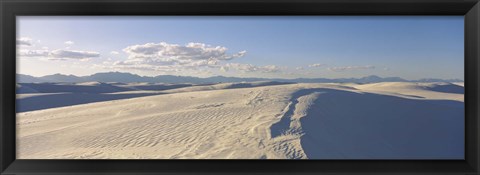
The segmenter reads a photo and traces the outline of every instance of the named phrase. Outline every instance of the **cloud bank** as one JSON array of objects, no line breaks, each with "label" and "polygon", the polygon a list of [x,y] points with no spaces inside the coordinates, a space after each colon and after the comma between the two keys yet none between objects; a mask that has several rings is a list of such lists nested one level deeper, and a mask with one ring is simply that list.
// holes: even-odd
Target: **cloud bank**
[{"label": "cloud bank", "polygon": [[59,49],[51,51],[47,50],[33,50],[21,49],[23,50],[19,50],[18,55],[21,57],[43,57],[52,60],[57,60],[78,59],[88,59],[98,57],[101,55],[98,52],[90,51],[65,50]]},{"label": "cloud bank", "polygon": [[81,59],[98,57],[101,55],[97,52],[89,51],[85,51],[67,50],[54,50],[49,53],[49,57],[62,59]]},{"label": "cloud bank", "polygon": [[232,54],[227,53],[228,48],[221,46],[213,46],[202,43],[194,43],[192,42],[185,45],[171,44],[164,42],[158,43],[148,43],[140,45],[134,45],[126,47],[123,51],[129,56],[125,61],[118,61],[113,64],[118,68],[146,70],[185,69],[196,69],[200,67],[220,67],[218,63],[242,57],[246,54],[246,51],[242,51]]},{"label": "cloud bank", "polygon": [[279,72],[281,71],[280,67],[279,67],[275,65],[257,66],[250,64],[231,63],[228,63],[220,68],[220,70],[225,71],[229,71],[227,70],[233,69],[244,73],[251,72],[272,73]]},{"label": "cloud bank", "polygon": [[353,70],[360,70],[375,69],[375,66],[369,65],[365,65],[367,66],[353,66],[337,67],[332,67],[328,68],[328,70],[336,72],[348,71]]},{"label": "cloud bank", "polygon": [[18,46],[33,46],[33,40],[31,38],[25,37],[20,37],[22,38],[18,38],[17,37],[16,42]]},{"label": "cloud bank", "polygon": [[72,41],[67,41],[63,44],[69,45],[73,45],[75,43]]},{"label": "cloud bank", "polygon": [[317,63],[315,64],[311,64],[307,66],[309,67],[319,67],[323,66],[323,64]]},{"label": "cloud bank", "polygon": [[129,54],[129,59],[149,59],[154,60],[179,62],[201,60],[229,60],[241,57],[245,55],[246,51],[239,52],[229,56],[226,52],[228,49],[225,47],[218,46],[214,47],[203,43],[189,43],[185,45],[169,44],[165,42],[160,43],[149,43],[141,45],[134,45],[128,47],[122,50],[128,54]]}]

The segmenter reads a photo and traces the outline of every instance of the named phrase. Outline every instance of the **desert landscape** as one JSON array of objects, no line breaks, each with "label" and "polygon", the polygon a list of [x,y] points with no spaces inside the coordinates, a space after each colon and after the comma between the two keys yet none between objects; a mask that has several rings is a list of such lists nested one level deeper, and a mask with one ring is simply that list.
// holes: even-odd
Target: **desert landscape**
[{"label": "desert landscape", "polygon": [[367,159],[463,159],[464,106],[463,83],[432,82],[428,83],[412,82],[344,83],[303,83],[260,81],[250,82],[203,84],[122,83],[85,82],[81,83],[19,83],[17,87],[17,159],[24,159]]},{"label": "desert landscape", "polygon": [[315,16],[294,16],[17,16],[16,57],[16,159],[370,159],[463,160],[465,156],[465,91],[464,16]]}]

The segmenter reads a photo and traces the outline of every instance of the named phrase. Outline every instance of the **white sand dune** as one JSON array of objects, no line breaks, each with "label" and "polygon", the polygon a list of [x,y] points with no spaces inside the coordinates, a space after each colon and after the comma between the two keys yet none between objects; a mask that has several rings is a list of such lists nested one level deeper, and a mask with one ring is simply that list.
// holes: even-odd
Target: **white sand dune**
[{"label": "white sand dune", "polygon": [[82,83],[25,83],[17,84],[17,112],[25,112],[37,110],[83,104],[106,101],[123,99],[161,94],[161,90],[191,86],[191,84],[180,84],[176,85],[162,84],[151,84],[147,83],[143,84],[137,83],[131,83],[129,84],[112,82],[108,83],[96,82],[84,82]]},{"label": "white sand dune", "polygon": [[209,85],[198,86],[181,88],[163,91],[166,93],[191,92],[194,91],[205,91],[212,90],[229,89],[244,88],[257,87],[266,86],[283,85],[288,84],[292,84],[294,83],[285,82],[265,81],[259,81],[255,82],[251,82],[231,83],[224,83]]},{"label": "white sand dune", "polygon": [[213,90],[239,88],[256,87],[263,86],[287,84],[292,84],[290,83],[260,81],[262,82],[229,83],[217,84],[213,85],[207,84],[203,85],[185,84],[173,84],[151,83],[109,83],[96,82],[74,83],[27,83],[17,84],[17,112],[25,112],[44,109],[68,106],[98,102],[124,99],[147,96],[169,93],[187,92],[207,90]]},{"label": "white sand dune", "polygon": [[454,82],[453,84],[464,87],[464,82]]},{"label": "white sand dune", "polygon": [[358,89],[363,91],[370,92],[395,95],[402,95],[405,97],[433,99],[447,99],[459,101],[464,101],[464,88],[465,87],[450,83],[421,83],[399,82],[384,82],[382,83],[376,83],[360,85],[352,86]]},{"label": "white sand dune", "polygon": [[74,85],[87,86],[96,86],[104,84],[103,83],[95,81],[91,82],[74,83],[76,84]]},{"label": "white sand dune", "polygon": [[443,85],[439,84],[420,85],[413,83],[380,83],[368,85],[344,84],[279,84],[260,83],[256,84],[223,84],[207,86],[184,87],[165,91],[165,94],[93,103],[18,113],[17,118],[17,158],[22,159],[162,159],[166,158],[179,159],[303,159],[307,158],[314,159],[397,159],[401,158],[414,159],[451,159],[463,158],[463,130],[464,118],[463,95],[455,92],[438,92],[428,88]]},{"label": "white sand dune", "polygon": [[195,86],[192,84],[170,84],[156,83],[158,84],[150,83],[131,83],[123,85],[119,85],[117,86],[122,87],[130,89],[148,91],[157,91],[173,89],[186,87]]},{"label": "white sand dune", "polygon": [[[22,87],[24,86],[33,89],[34,91],[33,93],[57,93],[61,92],[70,93],[109,93],[135,90],[131,89],[106,83],[96,82],[86,82],[84,83],[19,83]],[[17,94],[32,93],[31,92],[17,91]]]}]

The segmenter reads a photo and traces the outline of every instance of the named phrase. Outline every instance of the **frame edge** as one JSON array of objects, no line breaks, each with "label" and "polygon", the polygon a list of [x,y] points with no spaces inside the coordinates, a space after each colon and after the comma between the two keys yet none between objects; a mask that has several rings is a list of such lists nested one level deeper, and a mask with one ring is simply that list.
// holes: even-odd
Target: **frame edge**
[{"label": "frame edge", "polygon": [[[480,3],[476,3],[465,15],[465,36],[470,36],[465,38],[465,55],[466,59],[465,66],[465,79],[470,80],[465,82],[466,93],[469,94],[466,98],[466,113],[474,114],[465,119],[466,125],[465,135],[466,139],[466,152],[470,152],[472,154],[465,154],[465,159],[474,170],[477,173],[479,173],[480,167],[480,145],[478,140],[480,135],[479,130],[480,123],[478,109],[478,103],[480,100],[479,91],[480,91],[478,83],[480,80],[480,74],[479,70],[480,62],[480,51],[479,53],[480,45]],[[468,142],[473,142],[469,144]]]},{"label": "frame edge", "polygon": [[[9,143],[10,140],[15,140],[15,133],[9,133],[12,127],[15,127],[15,120],[7,119],[13,109],[8,109],[3,106],[11,102],[9,99],[13,96],[11,91],[15,92],[15,88],[10,83],[15,84],[15,77],[13,80],[3,78],[16,70],[15,67],[8,67],[12,61],[14,63],[16,59],[12,59],[11,57],[15,58],[15,53],[8,50],[15,47],[15,25],[11,26],[5,25],[12,20],[15,22],[14,10],[11,10],[5,7],[10,1],[0,0],[0,38],[2,38],[0,45],[0,54],[2,58],[0,60],[0,90],[0,115],[1,113],[0,122],[1,127],[0,130],[0,174],[9,173],[5,171],[13,164],[18,163],[15,159],[15,143]],[[479,173],[480,167],[480,161],[478,160],[480,156],[479,131],[480,122],[478,118],[478,103],[480,99],[478,85],[480,78],[480,73],[478,69],[480,54],[479,50],[480,48],[480,6],[478,3],[471,8],[465,16],[465,35],[474,37],[465,38],[465,57],[473,59],[465,62],[465,74],[465,79],[474,80],[467,83],[466,88],[469,95],[470,109],[465,108],[466,112],[470,110],[475,116],[466,120],[466,129],[476,134],[471,135],[464,134],[466,138],[475,140],[471,147],[467,143],[465,151],[472,150],[472,155],[465,155],[465,159],[474,170],[474,173]],[[9,152],[10,148],[13,144],[13,152]],[[104,3],[105,1],[99,1]]]}]

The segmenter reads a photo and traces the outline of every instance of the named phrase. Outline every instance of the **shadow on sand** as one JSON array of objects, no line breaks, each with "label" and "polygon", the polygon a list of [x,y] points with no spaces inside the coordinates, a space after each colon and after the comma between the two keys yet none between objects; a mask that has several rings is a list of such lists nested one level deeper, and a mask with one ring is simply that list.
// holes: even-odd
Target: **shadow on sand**
[{"label": "shadow on sand", "polygon": [[[66,83],[19,83],[17,86],[17,93],[20,94],[25,95],[25,97],[17,98],[16,103],[16,112],[25,112],[44,109],[76,105],[89,103],[123,99],[163,94],[158,92],[146,93],[107,94],[110,93],[142,90],[149,91],[157,91],[196,86],[210,86],[216,84],[202,84],[198,85],[186,84],[162,84],[132,85],[128,87],[122,87],[123,83],[98,83],[91,85],[78,85]],[[229,84],[223,89],[231,89],[278,85],[289,84],[293,83],[277,82],[257,82],[255,83],[235,83]],[[35,94],[36,95],[28,96],[26,95]]]},{"label": "shadow on sand", "polygon": [[157,91],[173,89],[194,86],[191,84],[160,84],[138,85],[132,85],[127,87],[123,87],[120,85],[126,85],[120,83],[114,84],[104,83],[100,83],[93,85],[79,85],[71,84],[49,83],[19,83],[20,87],[17,90],[17,94],[36,93],[59,93],[63,92],[68,93],[110,93],[141,90]]},{"label": "shadow on sand", "polygon": [[447,84],[443,85],[437,85],[432,87],[426,88],[429,90],[439,92],[449,93],[464,94],[464,88],[463,86],[459,86],[454,84]]},{"label": "shadow on sand", "polygon": [[61,93],[57,94],[44,94],[36,96],[26,97],[16,100],[16,112],[25,112],[44,109],[52,108],[69,106],[89,103],[106,101],[115,100],[125,99],[139,97],[155,95],[160,95],[160,93],[143,93],[121,94],[112,94],[90,93]]},{"label": "shadow on sand", "polygon": [[279,136],[290,127],[290,117],[294,114],[295,105],[299,103],[297,99],[302,96],[317,92],[321,93],[308,110],[306,115],[300,119],[302,128],[301,145],[308,158],[313,159],[445,159],[463,159],[464,151],[464,102],[444,100],[409,99],[400,97],[367,93],[360,93],[338,90],[320,88],[301,90],[294,93],[291,100],[293,104],[289,106],[290,108],[279,122],[271,126],[272,137]]}]

